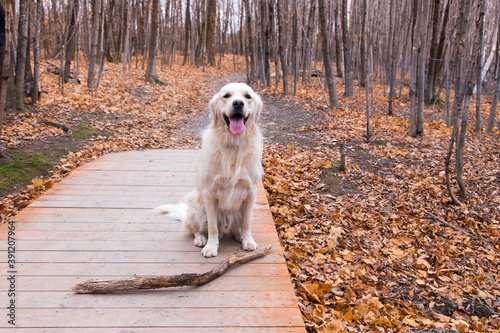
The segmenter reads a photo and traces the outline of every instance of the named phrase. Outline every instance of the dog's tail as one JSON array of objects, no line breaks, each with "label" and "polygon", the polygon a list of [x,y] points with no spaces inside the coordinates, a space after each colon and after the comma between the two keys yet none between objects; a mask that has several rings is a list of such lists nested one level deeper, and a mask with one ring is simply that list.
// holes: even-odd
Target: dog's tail
[{"label": "dog's tail", "polygon": [[152,209],[156,212],[167,215],[169,217],[178,220],[183,221],[186,219],[188,207],[187,203],[183,202],[173,205],[162,205]]}]

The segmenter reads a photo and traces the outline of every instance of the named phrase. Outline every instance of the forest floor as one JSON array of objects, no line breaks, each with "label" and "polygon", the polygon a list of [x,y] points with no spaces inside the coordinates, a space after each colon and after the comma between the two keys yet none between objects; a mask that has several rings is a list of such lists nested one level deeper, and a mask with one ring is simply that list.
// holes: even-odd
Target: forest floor
[{"label": "forest floor", "polygon": [[[283,96],[280,89],[257,89],[264,101],[262,128],[265,136],[264,183],[287,263],[307,328],[312,332],[437,332],[500,331],[500,287],[498,283],[500,256],[500,129],[477,140],[469,129],[465,151],[465,171],[468,193],[461,206],[454,206],[449,201],[444,178],[444,157],[448,148],[451,131],[442,120],[442,109],[426,108],[425,135],[421,138],[409,138],[409,101],[405,92],[395,102],[395,117],[386,116],[387,99],[382,85],[375,85],[372,121],[372,140],[366,144],[365,92],[356,87],[354,97],[340,97],[341,108],[329,110],[317,82],[314,78],[310,84],[299,84],[297,95]],[[82,84],[67,83],[61,96],[57,75],[47,73],[42,76],[43,92],[40,103],[27,114],[7,114],[1,140],[11,158],[0,162],[0,217],[3,222],[9,219],[75,168],[106,153],[131,149],[200,148],[200,132],[208,123],[207,104],[213,94],[227,82],[245,80],[244,62],[229,56],[222,61],[222,69],[185,67],[177,65],[158,70],[160,80],[168,83],[164,86],[155,86],[145,83],[143,69],[132,69],[131,77],[123,81],[119,67],[108,63],[98,91],[91,91]],[[338,171],[341,143],[345,143],[346,171]],[[69,127],[67,132],[43,122],[48,121]],[[490,107],[486,96],[482,111],[485,120]],[[339,97],[344,92],[338,79]]]}]

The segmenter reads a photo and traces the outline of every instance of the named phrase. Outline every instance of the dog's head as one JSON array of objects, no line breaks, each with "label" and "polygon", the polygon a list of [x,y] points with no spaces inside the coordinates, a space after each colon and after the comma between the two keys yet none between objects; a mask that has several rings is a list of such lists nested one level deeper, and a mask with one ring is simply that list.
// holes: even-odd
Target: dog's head
[{"label": "dog's head", "polygon": [[260,115],[262,108],[262,102],[259,96],[247,85],[243,83],[230,83],[223,87],[212,99],[209,104],[211,121],[214,126],[225,126],[234,135],[238,135],[244,132],[245,128],[249,125],[255,125]]}]

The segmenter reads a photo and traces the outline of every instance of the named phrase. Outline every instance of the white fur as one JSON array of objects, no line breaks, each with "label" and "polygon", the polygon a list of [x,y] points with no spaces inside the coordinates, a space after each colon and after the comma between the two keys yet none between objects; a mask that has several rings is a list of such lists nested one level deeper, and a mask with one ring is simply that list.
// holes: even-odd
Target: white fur
[{"label": "white fur", "polygon": [[[188,233],[194,236],[194,245],[203,247],[202,256],[211,257],[217,256],[219,239],[228,236],[232,236],[242,243],[242,248],[251,251],[259,248],[251,235],[252,213],[257,191],[257,186],[263,174],[261,162],[263,149],[262,136],[257,125],[262,109],[262,103],[260,98],[248,85],[241,83],[231,83],[222,88],[219,93],[215,94],[209,104],[211,123],[203,135],[202,142],[202,154],[197,173],[195,189],[186,196],[184,204],[159,206],[155,210],[165,213],[174,218],[182,220]],[[234,100],[243,101],[243,106],[240,111],[246,119],[245,129],[240,135],[232,134],[223,116],[229,117],[234,110],[233,104]]]}]

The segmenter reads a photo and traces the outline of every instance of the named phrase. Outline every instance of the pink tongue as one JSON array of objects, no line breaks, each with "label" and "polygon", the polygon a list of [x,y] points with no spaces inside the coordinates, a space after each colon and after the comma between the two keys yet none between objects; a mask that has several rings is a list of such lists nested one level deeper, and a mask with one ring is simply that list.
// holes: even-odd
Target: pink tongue
[{"label": "pink tongue", "polygon": [[234,135],[238,135],[242,133],[243,132],[245,128],[244,119],[242,118],[239,118],[235,119],[230,119],[230,123],[229,127],[231,131]]}]

